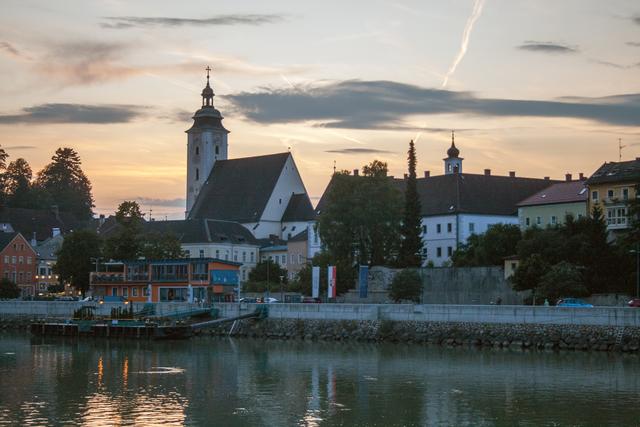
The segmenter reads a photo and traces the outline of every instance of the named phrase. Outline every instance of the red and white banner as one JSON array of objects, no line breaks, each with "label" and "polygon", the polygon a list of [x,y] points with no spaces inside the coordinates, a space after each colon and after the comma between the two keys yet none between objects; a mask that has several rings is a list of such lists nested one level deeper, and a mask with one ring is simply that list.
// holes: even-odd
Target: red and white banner
[{"label": "red and white banner", "polygon": [[336,267],[334,266],[328,266],[328,276],[327,274],[328,282],[328,298],[336,298]]}]

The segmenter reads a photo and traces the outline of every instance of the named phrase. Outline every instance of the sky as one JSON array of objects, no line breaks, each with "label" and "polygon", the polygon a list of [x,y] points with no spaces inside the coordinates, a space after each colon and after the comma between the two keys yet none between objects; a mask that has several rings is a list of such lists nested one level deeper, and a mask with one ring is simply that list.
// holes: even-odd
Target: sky
[{"label": "sky", "polygon": [[184,216],[186,167],[186,133],[201,102],[200,93],[205,83],[205,67],[211,66],[215,105],[225,117],[224,124],[229,131],[229,158],[291,151],[314,205],[326,187],[334,168],[353,170],[376,159],[388,162],[391,175],[402,176],[406,171],[406,153],[410,139],[416,140],[419,177],[425,169],[440,175],[453,128],[466,173],[482,173],[485,167],[502,176],[513,170],[518,176],[563,178],[566,173],[589,175],[605,161],[618,161],[621,138],[623,161],[640,156],[640,4],[636,1],[565,0],[341,1],[306,2],[296,1],[71,1],[3,0],[0,22],[0,144],[13,160],[23,156],[36,172],[49,162],[56,148],[69,145],[80,153],[84,170],[92,183],[97,213],[111,214],[121,201],[136,199],[155,219],[176,219]]}]

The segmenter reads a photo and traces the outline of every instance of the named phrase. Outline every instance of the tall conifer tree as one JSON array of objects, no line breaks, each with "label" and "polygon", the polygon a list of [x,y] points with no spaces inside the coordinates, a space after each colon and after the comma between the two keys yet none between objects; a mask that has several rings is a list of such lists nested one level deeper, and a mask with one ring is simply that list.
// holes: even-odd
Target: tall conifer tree
[{"label": "tall conifer tree", "polygon": [[419,267],[421,264],[421,255],[423,244],[421,237],[421,207],[417,191],[416,158],[415,145],[412,139],[409,144],[408,157],[408,176],[406,180],[405,197],[405,204],[403,220],[401,231],[402,239],[398,260],[400,267]]}]

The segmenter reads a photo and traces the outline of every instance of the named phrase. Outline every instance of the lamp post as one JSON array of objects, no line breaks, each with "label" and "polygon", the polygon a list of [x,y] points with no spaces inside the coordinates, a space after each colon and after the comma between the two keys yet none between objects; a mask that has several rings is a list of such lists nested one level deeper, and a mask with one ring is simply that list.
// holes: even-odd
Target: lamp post
[{"label": "lamp post", "polygon": [[280,285],[281,297],[280,301],[283,302],[284,302],[283,285],[283,280],[284,276],[280,275],[279,277],[280,281]]}]

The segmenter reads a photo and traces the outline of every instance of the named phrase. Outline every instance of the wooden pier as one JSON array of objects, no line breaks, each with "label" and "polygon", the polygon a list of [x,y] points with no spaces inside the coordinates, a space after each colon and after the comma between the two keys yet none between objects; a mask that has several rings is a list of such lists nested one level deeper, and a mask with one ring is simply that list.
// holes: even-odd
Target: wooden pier
[{"label": "wooden pier", "polygon": [[30,329],[32,334],[42,336],[91,337],[116,338],[151,339],[180,339],[189,338],[192,334],[192,328],[188,325],[170,325],[166,326],[150,323],[118,321],[117,323],[80,321],[81,322],[37,323],[32,323]]}]

